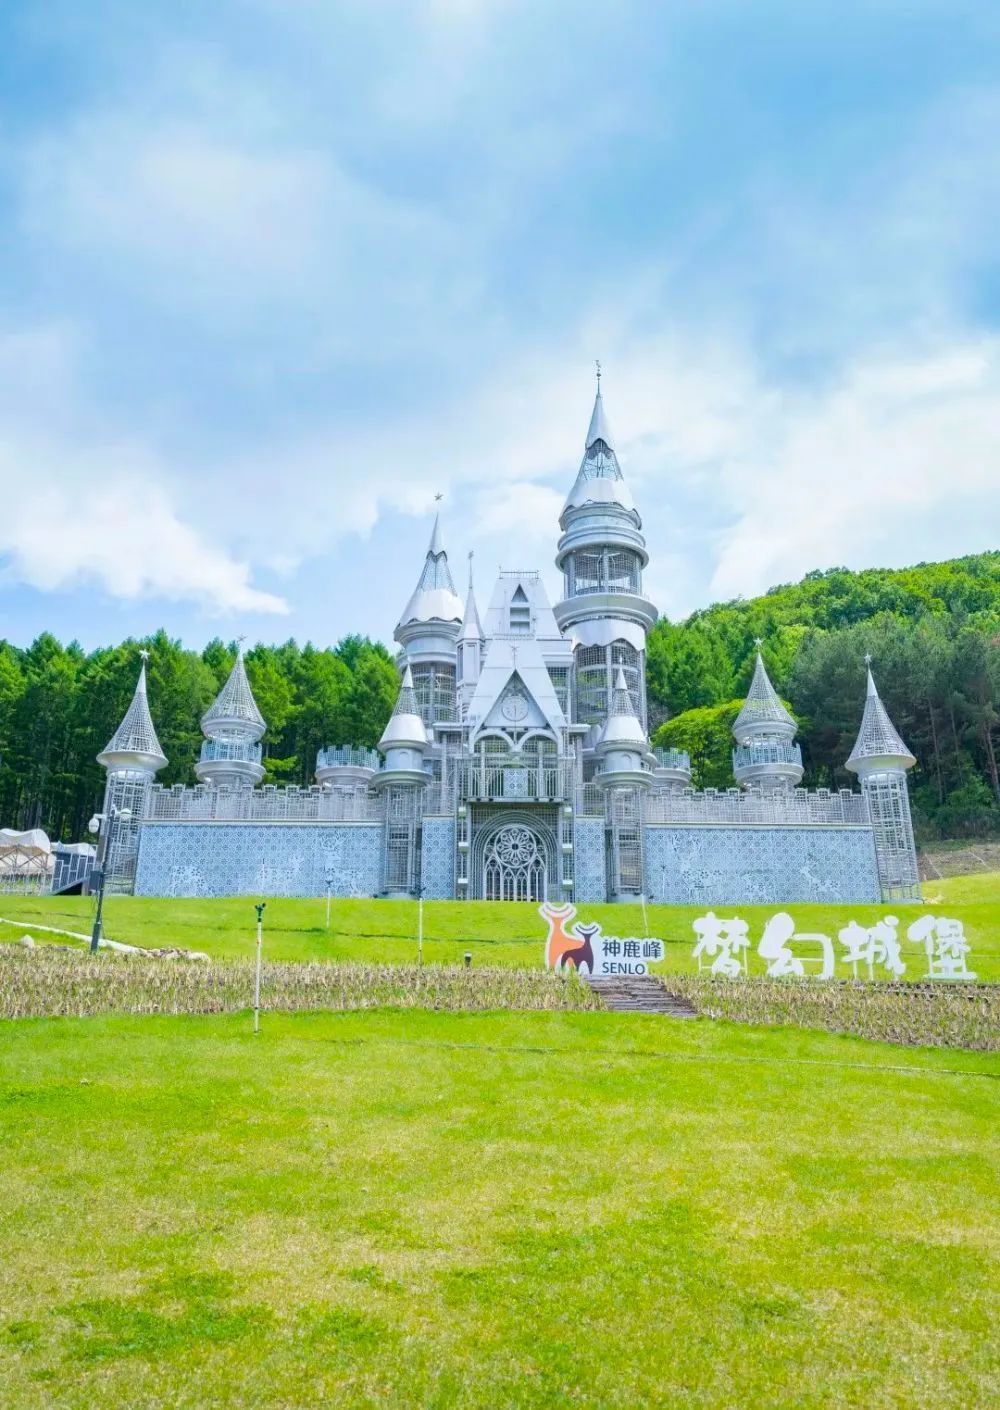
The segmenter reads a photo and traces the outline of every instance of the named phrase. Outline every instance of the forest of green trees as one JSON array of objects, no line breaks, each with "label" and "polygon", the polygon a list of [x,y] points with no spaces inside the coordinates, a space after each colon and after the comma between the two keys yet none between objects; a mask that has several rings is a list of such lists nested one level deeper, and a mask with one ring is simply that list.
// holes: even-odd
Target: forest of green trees
[{"label": "forest of green trees", "polygon": [[[800,721],[807,785],[841,787],[853,781],[842,768],[858,728],[864,693],[864,654],[872,652],[881,696],[919,763],[910,777],[918,829],[924,836],[983,836],[1000,831],[1000,551],[900,570],[824,571],[754,599],[715,605],[679,623],[659,622],[649,638],[648,689],[656,743],[689,749],[699,786],[731,787],[731,725],[752,674],[756,637],[760,637],[771,678]],[[140,643],[150,649],[149,689],[160,740],[170,761],[160,780],[190,782],[202,737],[198,721],[230,671],[236,647],[214,640],[200,654],[161,634],[89,653],[46,634],[24,649],[0,641],[0,826],[43,826],[53,838],[78,839],[103,792],[103,772],[94,761],[126,709],[135,684]],[[398,683],[393,658],[383,645],[350,635],[330,650],[295,644],[259,645],[246,653],[249,676],[268,728],[264,743],[269,782],[311,783],[317,750],[327,743],[375,744],[393,705]]]}]

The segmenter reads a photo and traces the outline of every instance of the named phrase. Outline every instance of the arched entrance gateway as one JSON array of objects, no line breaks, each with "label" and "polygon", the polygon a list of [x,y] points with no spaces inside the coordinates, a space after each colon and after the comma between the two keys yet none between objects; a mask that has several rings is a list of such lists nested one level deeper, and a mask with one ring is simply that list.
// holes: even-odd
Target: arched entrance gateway
[{"label": "arched entrance gateway", "polygon": [[507,818],[494,820],[479,832],[474,849],[475,856],[476,888],[481,899],[497,901],[543,901],[548,897],[554,848],[549,829],[519,812]]},{"label": "arched entrance gateway", "polygon": [[483,878],[483,894],[485,900],[505,900],[542,901],[545,896],[545,858],[538,839],[531,829],[523,824],[512,823],[504,827],[494,835],[485,850]]}]

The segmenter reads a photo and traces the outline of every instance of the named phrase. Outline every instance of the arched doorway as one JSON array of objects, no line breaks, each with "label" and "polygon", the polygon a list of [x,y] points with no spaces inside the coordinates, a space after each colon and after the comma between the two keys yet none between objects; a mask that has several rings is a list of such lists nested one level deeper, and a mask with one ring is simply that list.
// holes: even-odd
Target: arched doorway
[{"label": "arched doorway", "polygon": [[546,897],[547,849],[541,837],[527,824],[521,821],[512,821],[503,825],[488,839],[483,854],[482,893],[483,899],[497,901],[543,901]]}]

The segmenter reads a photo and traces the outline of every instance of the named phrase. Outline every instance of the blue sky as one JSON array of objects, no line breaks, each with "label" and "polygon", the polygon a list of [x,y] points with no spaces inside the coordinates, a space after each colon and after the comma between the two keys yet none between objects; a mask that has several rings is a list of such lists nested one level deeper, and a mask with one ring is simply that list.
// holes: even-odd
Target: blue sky
[{"label": "blue sky", "polygon": [[559,508],[578,467],[600,357],[608,411],[648,535],[650,594],[674,618],[715,599],[753,594],[819,566],[902,565],[1000,544],[1000,66],[1000,7],[989,3],[828,3],[457,0],[217,0],[205,7],[160,0],[6,0],[0,23],[0,634],[23,644],[44,628],[90,646],[163,627],[196,647],[214,635],[331,642],[353,629],[387,639],[421,569],[434,493],[442,491],[446,542],[461,591],[471,548],[484,597],[497,566],[552,568]]}]

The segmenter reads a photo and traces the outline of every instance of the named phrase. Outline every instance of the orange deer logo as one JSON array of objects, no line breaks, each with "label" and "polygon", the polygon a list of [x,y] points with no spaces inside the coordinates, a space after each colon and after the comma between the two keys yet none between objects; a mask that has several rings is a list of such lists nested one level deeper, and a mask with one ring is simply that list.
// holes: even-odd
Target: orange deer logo
[{"label": "orange deer logo", "polygon": [[593,974],[594,964],[592,941],[601,928],[597,925],[586,926],[578,925],[569,930],[569,924],[577,914],[576,907],[571,904],[558,904],[546,903],[539,907],[539,913],[549,926],[546,947],[546,963],[549,968],[558,969],[573,967],[579,970],[583,965]]}]

